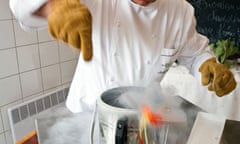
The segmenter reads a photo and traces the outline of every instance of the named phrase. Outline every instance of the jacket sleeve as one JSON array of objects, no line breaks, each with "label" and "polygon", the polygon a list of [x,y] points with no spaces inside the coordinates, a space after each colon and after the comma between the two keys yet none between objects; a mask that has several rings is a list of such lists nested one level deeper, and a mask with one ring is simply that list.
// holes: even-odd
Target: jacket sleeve
[{"label": "jacket sleeve", "polygon": [[20,25],[24,30],[29,31],[39,30],[47,28],[47,19],[33,15],[34,12],[40,8],[43,4],[47,2],[47,0],[10,0],[9,2],[10,8],[13,14]]},{"label": "jacket sleeve", "polygon": [[196,20],[194,14],[194,9],[189,3],[185,2],[184,5],[183,21],[181,30],[180,41],[180,45],[181,49],[180,56],[178,59],[179,63],[184,65],[189,69],[190,73],[198,79],[200,80],[201,75],[200,74],[198,70],[202,63],[206,60],[212,57],[215,57],[211,50],[210,51],[209,43],[209,39],[196,31]]}]

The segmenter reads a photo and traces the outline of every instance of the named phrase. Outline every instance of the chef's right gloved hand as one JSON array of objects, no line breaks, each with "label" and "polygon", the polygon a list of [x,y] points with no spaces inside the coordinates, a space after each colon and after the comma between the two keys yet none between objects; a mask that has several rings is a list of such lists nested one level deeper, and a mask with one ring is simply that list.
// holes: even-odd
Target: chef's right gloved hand
[{"label": "chef's right gloved hand", "polygon": [[216,95],[220,97],[225,95],[229,93],[235,89],[237,84],[231,71],[224,65],[216,61],[216,58],[210,58],[203,63],[199,69],[202,75],[202,83],[204,86],[209,85],[208,88],[211,91],[215,91]]},{"label": "chef's right gloved hand", "polygon": [[63,41],[67,43],[73,47],[80,49],[82,53],[83,59],[87,61],[91,60],[93,54],[92,49],[92,38],[91,34],[92,30],[92,20],[91,15],[87,7],[82,4],[81,4],[79,0],[53,0],[51,3],[51,9],[49,14],[48,15],[48,29],[51,35],[55,38]]}]

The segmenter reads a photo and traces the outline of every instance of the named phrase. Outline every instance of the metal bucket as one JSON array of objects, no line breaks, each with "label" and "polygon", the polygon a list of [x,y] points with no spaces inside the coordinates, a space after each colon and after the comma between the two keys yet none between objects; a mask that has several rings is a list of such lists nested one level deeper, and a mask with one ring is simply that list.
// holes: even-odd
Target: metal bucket
[{"label": "metal bucket", "polygon": [[100,143],[103,144],[124,144],[128,142],[132,132],[133,136],[134,135],[136,134],[138,126],[138,117],[136,109],[134,109],[126,108],[117,102],[117,99],[123,94],[127,92],[134,92],[138,93],[143,91],[144,89],[140,87],[119,87],[121,88],[117,88],[109,90],[103,93],[100,98],[97,102],[97,109],[99,122],[100,138]]},{"label": "metal bucket", "polygon": [[[119,87],[115,88],[105,91],[100,97],[97,101],[96,112],[98,116],[99,128],[99,140],[100,144],[137,144],[139,143],[136,138],[138,133],[139,115],[138,110],[137,112],[138,107],[132,107],[130,108],[125,106],[120,103],[116,100],[125,93],[132,92],[138,94],[144,93],[145,88],[141,87]],[[177,144],[174,142],[178,141],[178,144],[185,144],[187,140],[186,135],[190,134],[191,128],[194,122],[197,112],[202,111],[201,109],[181,98],[177,96],[173,98],[178,102],[186,115],[187,119],[187,123],[183,126],[182,124],[176,124],[172,123],[171,125],[167,124],[159,129],[156,129],[155,132],[157,132],[157,137],[159,137],[159,134],[163,132],[165,133],[167,128],[168,137],[169,135],[169,141],[165,134],[161,136],[165,138],[164,143],[173,144]],[[163,140],[160,142],[154,138],[149,144],[154,144],[163,143]],[[174,136],[175,140],[171,142],[171,136]]]}]

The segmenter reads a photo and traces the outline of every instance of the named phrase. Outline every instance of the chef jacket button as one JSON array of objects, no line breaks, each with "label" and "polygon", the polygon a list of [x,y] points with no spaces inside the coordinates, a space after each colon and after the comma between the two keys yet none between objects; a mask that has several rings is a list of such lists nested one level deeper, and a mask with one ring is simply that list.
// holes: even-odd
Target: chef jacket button
[{"label": "chef jacket button", "polygon": [[116,25],[118,26],[116,27],[120,27],[121,25],[119,21],[118,21]]},{"label": "chef jacket button", "polygon": [[117,52],[114,52],[113,55],[116,56],[117,56]]},{"label": "chef jacket button", "polygon": [[156,37],[155,33],[154,35],[153,33],[151,37],[153,38],[151,39],[153,39],[157,38]]},{"label": "chef jacket button", "polygon": [[114,82],[114,78],[110,78],[110,82]]},{"label": "chef jacket button", "polygon": [[149,60],[148,59],[146,63],[149,65],[151,64],[151,61]]}]

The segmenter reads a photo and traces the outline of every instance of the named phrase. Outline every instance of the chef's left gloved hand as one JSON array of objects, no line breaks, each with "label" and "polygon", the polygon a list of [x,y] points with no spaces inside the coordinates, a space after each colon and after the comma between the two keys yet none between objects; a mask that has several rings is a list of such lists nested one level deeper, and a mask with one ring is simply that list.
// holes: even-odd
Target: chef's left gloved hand
[{"label": "chef's left gloved hand", "polygon": [[211,91],[215,91],[216,95],[220,97],[225,95],[229,93],[235,89],[237,84],[231,71],[224,65],[216,61],[216,58],[210,58],[203,63],[199,69],[202,75],[202,85],[206,86],[206,85],[210,84],[208,88]]}]

